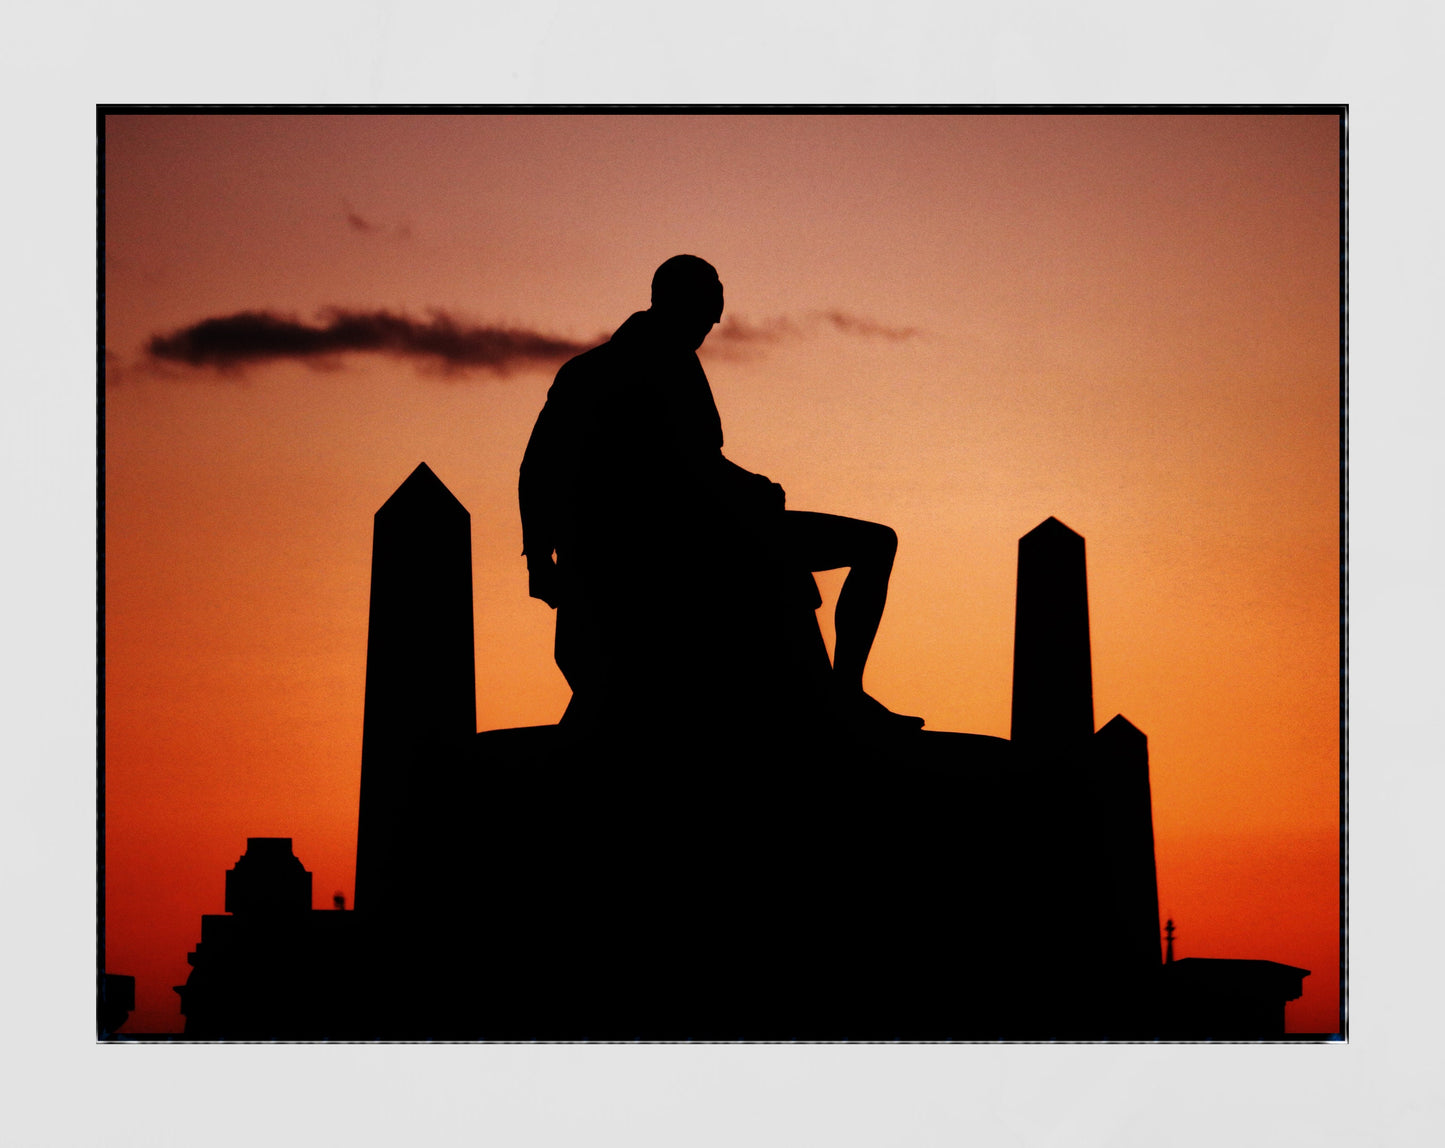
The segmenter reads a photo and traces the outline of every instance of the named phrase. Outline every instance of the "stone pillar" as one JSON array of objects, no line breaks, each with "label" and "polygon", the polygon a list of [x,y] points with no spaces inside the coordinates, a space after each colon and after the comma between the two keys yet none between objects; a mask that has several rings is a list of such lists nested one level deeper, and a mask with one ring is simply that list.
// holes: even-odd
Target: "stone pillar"
[{"label": "stone pillar", "polygon": [[1160,942],[1156,863],[1152,825],[1152,808],[1147,737],[1120,714],[1107,723],[1094,737],[1092,767],[1095,772],[1097,837],[1104,852],[1100,912],[1109,922],[1108,931],[1119,967],[1131,974],[1146,972],[1160,965]]},{"label": "stone pillar", "polygon": [[1084,538],[1051,516],[1019,540],[1011,739],[1020,746],[1043,754],[1082,747],[1094,731],[1088,603]]},{"label": "stone pillar", "polygon": [[375,515],[365,697],[355,910],[365,912],[397,910],[413,903],[425,876],[435,823],[449,799],[448,780],[476,731],[475,680],[470,515],[425,463],[421,463]]}]

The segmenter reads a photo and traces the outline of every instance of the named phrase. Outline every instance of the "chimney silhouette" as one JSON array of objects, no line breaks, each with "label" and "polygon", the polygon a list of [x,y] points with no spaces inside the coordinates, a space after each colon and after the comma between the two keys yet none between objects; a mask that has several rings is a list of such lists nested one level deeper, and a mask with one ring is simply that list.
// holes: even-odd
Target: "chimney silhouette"
[{"label": "chimney silhouette", "polygon": [[1051,516],[1019,540],[1018,556],[1011,740],[1032,750],[1048,753],[1079,746],[1094,733],[1094,727],[1085,548],[1084,538]]},{"label": "chimney silhouette", "polygon": [[407,906],[423,878],[428,847],[429,809],[446,800],[445,779],[458,753],[476,733],[475,679],[470,514],[423,462],[375,514],[365,696],[356,884],[352,896],[355,911],[389,910]]}]

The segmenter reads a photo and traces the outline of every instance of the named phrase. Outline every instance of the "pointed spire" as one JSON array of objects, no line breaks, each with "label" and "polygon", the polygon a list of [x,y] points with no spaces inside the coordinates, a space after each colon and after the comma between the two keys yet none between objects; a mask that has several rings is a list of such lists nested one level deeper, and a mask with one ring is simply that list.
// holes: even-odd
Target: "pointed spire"
[{"label": "pointed spire", "polygon": [[1166,938],[1166,952],[1165,963],[1170,964],[1174,963],[1174,940],[1175,926],[1172,918],[1167,920],[1165,928]]},{"label": "pointed spire", "polygon": [[401,507],[414,514],[419,507],[437,508],[454,513],[459,512],[469,518],[469,514],[461,503],[423,460],[410,474],[377,511],[378,515],[392,516]]},{"label": "pointed spire", "polygon": [[1052,516],[1018,540],[1018,559],[1011,740],[1047,752],[1075,746],[1094,733],[1085,539]]},{"label": "pointed spire", "polygon": [[363,911],[396,907],[412,897],[425,878],[417,870],[429,821],[420,795],[439,790],[456,750],[476,734],[476,719],[470,514],[426,464],[421,462],[375,514],[362,743],[362,763],[356,882],[353,888],[353,908]]}]

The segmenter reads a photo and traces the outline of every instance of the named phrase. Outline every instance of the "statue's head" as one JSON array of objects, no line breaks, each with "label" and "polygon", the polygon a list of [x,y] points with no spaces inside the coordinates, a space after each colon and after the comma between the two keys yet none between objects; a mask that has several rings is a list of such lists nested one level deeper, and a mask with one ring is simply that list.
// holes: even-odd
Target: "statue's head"
[{"label": "statue's head", "polygon": [[700,346],[713,326],[720,320],[723,310],[723,288],[715,268],[700,257],[685,254],[672,257],[660,265],[654,274],[651,287],[651,310],[679,340],[695,351]]}]

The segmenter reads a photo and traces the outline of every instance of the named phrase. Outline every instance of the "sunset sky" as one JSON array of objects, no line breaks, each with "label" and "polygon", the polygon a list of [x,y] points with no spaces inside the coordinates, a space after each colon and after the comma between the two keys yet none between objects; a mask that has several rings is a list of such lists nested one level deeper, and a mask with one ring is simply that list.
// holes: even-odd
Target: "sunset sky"
[{"label": "sunset sky", "polygon": [[[1161,916],[1177,922],[1176,956],[1259,957],[1313,970],[1288,1015],[1292,1031],[1334,1031],[1338,1003],[1340,574],[1339,123],[1337,116],[111,116],[104,139],[106,967],[137,976],[138,1007],[126,1031],[178,1031],[178,996],[203,913],[223,911],[224,876],[253,836],[288,836],[314,879],[316,907],[353,892],[372,514],[423,460],[472,513],[479,728],[555,722],[569,694],[551,659],[553,613],[528,597],[514,487],[523,447],[557,365],[643,307],[654,266],[681,251],[711,260],[726,286],[727,317],[702,350],[733,460],[784,485],[790,506],[887,522],[901,537],[888,608],[868,672],[869,691],[935,729],[1008,736],[1016,539],[1052,514],[1087,538],[1096,724],[1121,713],[1149,736]],[[842,575],[821,575],[827,618]]]}]

